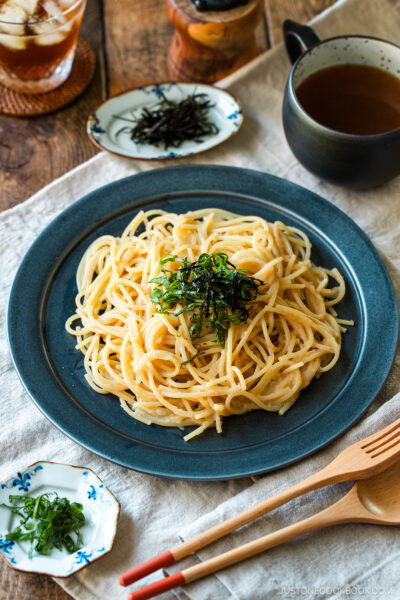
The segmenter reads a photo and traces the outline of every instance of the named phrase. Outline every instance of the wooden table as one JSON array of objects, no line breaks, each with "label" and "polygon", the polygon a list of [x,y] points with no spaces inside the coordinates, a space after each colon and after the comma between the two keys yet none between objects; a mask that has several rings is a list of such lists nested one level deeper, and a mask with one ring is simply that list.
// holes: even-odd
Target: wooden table
[{"label": "wooden table", "polygon": [[[104,99],[134,87],[167,80],[166,56],[173,30],[166,13],[165,0],[89,0],[82,28],[82,35],[91,45],[97,55],[97,66],[93,81],[82,97],[70,106],[52,115],[35,118],[14,118],[0,115],[0,211],[9,208],[25,200],[48,183],[94,155],[97,151],[86,136],[85,125],[87,116]],[[301,22],[305,22],[332,4],[335,0],[265,0],[265,18],[257,33],[257,39],[261,52],[281,41],[281,23],[286,18],[292,18]],[[0,559],[0,600],[71,600],[70,596],[49,578],[25,574],[18,574],[10,569]]]}]

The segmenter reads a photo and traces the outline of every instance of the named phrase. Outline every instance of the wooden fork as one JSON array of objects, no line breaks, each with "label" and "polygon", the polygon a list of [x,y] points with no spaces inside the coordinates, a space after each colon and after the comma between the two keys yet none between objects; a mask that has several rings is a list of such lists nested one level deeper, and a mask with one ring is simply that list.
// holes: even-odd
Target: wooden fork
[{"label": "wooden fork", "polygon": [[269,534],[219,555],[133,592],[129,594],[128,600],[146,600],[169,590],[197,580],[205,576],[247,559],[269,549],[301,535],[323,528],[334,525],[348,523],[365,523],[387,525],[400,525],[400,460],[382,472],[356,482],[348,493],[340,500],[326,509],[308,518],[282,529]]},{"label": "wooden fork", "polygon": [[242,526],[254,520],[289,501],[303,494],[330,484],[346,481],[365,479],[384,470],[393,464],[400,454],[400,419],[382,430],[352,445],[344,450],[330,463],[326,467],[290,488],[239,513],[165,552],[135,567],[121,575],[119,579],[121,585],[126,586],[161,568],[165,567],[200,549]]}]

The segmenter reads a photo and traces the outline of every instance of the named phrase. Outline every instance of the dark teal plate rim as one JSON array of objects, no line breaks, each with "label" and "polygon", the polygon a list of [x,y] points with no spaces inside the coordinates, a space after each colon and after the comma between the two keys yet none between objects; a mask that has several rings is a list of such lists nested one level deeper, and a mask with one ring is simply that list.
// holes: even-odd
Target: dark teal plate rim
[{"label": "dark teal plate rim", "polygon": [[[65,210],[47,226],[27,252],[15,277],[10,295],[7,321],[9,344],[14,364],[25,387],[38,408],[63,432],[78,443],[99,455],[123,466],[153,475],[190,480],[218,480],[257,475],[286,466],[307,456],[334,440],[362,416],[378,393],[390,370],[396,351],[398,336],[398,309],[393,285],[383,261],[363,231],[344,213],[328,201],[304,188],[272,175],[247,169],[212,165],[167,167],[138,174],[114,182],[87,195]],[[175,428],[149,427],[133,420],[123,412],[115,398],[96,394],[83,379],[82,357],[64,327],[65,319],[73,312],[76,268],[83,251],[94,238],[105,233],[119,234],[138,210],[161,207],[170,212],[183,212],[203,207],[218,207],[244,214],[258,214],[269,220],[279,220],[304,229],[314,243],[312,256],[316,263],[338,268],[344,274],[348,290],[344,301],[337,307],[341,318],[354,318],[357,324],[344,335],[341,358],[334,369],[312,382],[285,416],[258,411],[224,420],[224,434],[209,430],[189,443],[183,442],[183,432]],[[376,337],[379,331],[385,331],[376,347]]]}]

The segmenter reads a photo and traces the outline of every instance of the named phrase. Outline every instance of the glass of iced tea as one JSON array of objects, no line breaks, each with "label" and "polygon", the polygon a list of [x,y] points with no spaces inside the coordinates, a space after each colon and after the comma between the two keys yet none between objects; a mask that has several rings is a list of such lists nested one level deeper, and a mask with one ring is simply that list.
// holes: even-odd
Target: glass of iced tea
[{"label": "glass of iced tea", "polygon": [[76,44],[85,6],[87,0],[0,0],[0,84],[26,94],[33,94],[47,92],[59,86],[68,78],[73,62]]}]

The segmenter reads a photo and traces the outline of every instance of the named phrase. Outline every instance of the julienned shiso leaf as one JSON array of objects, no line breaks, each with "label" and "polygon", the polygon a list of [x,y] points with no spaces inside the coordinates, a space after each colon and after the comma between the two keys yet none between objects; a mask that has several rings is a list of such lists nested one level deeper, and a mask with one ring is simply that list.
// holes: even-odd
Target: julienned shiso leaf
[{"label": "julienned shiso leaf", "polygon": [[166,151],[169,147],[176,148],[185,141],[192,141],[200,144],[205,136],[219,133],[217,125],[209,119],[209,110],[214,106],[205,93],[194,93],[180,100],[176,101],[167,99],[159,86],[158,94],[161,99],[158,103],[151,107],[144,107],[138,116],[132,111],[132,118],[114,115],[114,118],[133,124],[129,126],[124,126],[117,133],[127,132],[130,136],[131,140],[139,144],[150,144],[158,147],[161,143]]},{"label": "julienned shiso leaf", "polygon": [[[163,257],[160,261],[161,275],[151,280],[157,286],[150,292],[150,300],[157,305],[157,312],[178,316],[185,312],[191,311],[189,334],[192,339],[201,338],[203,327],[211,327],[215,332],[217,340],[220,346],[224,348],[226,332],[231,323],[245,323],[249,316],[248,303],[256,299],[258,288],[263,282],[238,269],[228,260],[226,253],[204,254],[200,255],[197,261],[190,263],[187,257],[182,259],[171,255]],[[183,263],[177,270],[169,270],[165,265],[176,262]],[[183,364],[190,362],[198,355],[199,350],[194,356]],[[176,312],[170,311],[177,305],[181,306]]]},{"label": "julienned shiso leaf", "polygon": [[33,557],[33,551],[43,555],[48,555],[54,547],[61,550],[65,548],[70,554],[78,550],[83,546],[83,539],[79,530],[86,523],[82,505],[75,502],[71,503],[67,498],[59,498],[56,492],[39,495],[38,497],[11,495],[9,497],[10,506],[3,503],[0,505],[5,507],[22,519],[14,530],[5,536],[8,541],[30,541],[29,559]]}]

